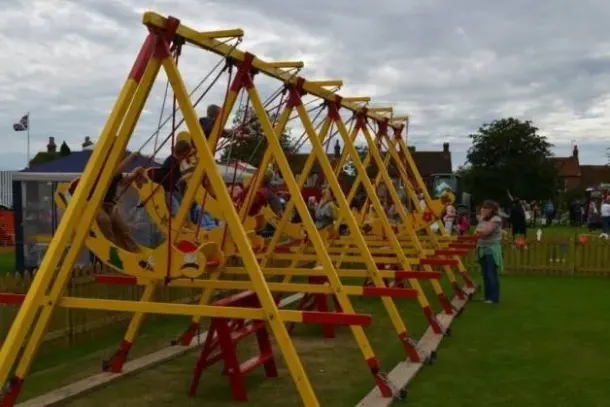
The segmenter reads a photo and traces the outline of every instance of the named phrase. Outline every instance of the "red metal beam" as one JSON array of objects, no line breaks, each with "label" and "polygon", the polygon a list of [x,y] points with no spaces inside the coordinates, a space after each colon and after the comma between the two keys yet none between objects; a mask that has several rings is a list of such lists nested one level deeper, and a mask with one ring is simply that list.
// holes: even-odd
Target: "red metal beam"
[{"label": "red metal beam", "polygon": [[420,260],[420,264],[423,265],[446,265],[457,266],[459,263],[459,261],[454,259],[450,259],[430,258],[425,258]]},{"label": "red metal beam", "polygon": [[96,281],[102,284],[117,285],[137,285],[137,278],[130,276],[106,275],[96,275],[95,277]]},{"label": "red metal beam", "polygon": [[302,322],[310,324],[328,324],[333,325],[364,326],[368,326],[372,323],[372,319],[371,315],[365,314],[351,314],[328,312],[306,311],[302,311]]},{"label": "red metal beam", "polygon": [[449,246],[451,248],[458,249],[462,249],[471,250],[476,248],[476,243],[450,243]]},{"label": "red metal beam", "polygon": [[460,242],[476,241],[480,238],[479,237],[478,235],[462,235],[457,237],[457,241]]},{"label": "red metal beam", "polygon": [[447,249],[439,249],[435,250],[435,255],[453,256],[451,255],[463,256],[468,254],[467,250]]},{"label": "red metal beam", "polygon": [[418,298],[418,291],[414,289],[397,288],[383,287],[363,287],[363,296],[386,296],[390,297],[411,298]]},{"label": "red metal beam", "polygon": [[0,304],[13,305],[18,305],[22,304],[25,298],[25,294],[7,293],[0,293]]},{"label": "red metal beam", "polygon": [[437,272],[431,271],[433,272],[423,271],[395,271],[395,277],[398,278],[411,279],[409,278],[420,279],[441,279],[441,272]]}]

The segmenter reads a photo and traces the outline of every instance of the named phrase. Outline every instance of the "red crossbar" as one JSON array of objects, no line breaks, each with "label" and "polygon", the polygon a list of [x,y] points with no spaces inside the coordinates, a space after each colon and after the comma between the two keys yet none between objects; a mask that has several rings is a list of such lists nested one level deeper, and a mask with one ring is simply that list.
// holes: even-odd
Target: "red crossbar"
[{"label": "red crossbar", "polygon": [[137,278],[130,276],[106,275],[96,275],[95,277],[96,281],[103,284],[116,285],[137,285]]},{"label": "red crossbar", "polygon": [[256,293],[253,291],[247,290],[249,291],[243,291],[239,293],[223,298],[213,303],[213,305],[220,306],[229,306],[234,305],[243,301],[251,299],[256,299]]},{"label": "red crossbar", "polygon": [[439,249],[435,250],[435,255],[453,256],[451,255],[463,256],[468,254],[468,250],[445,249]]},{"label": "red crossbar", "polygon": [[475,243],[450,243],[449,246],[450,248],[459,249],[464,249],[469,250],[477,248]]},{"label": "red crossbar", "polygon": [[384,296],[406,298],[417,298],[419,294],[417,290],[413,289],[397,288],[391,287],[363,287],[363,296]]},{"label": "red crossbar", "polygon": [[417,279],[441,279],[441,273],[432,271],[433,272],[421,271],[396,271],[395,274],[395,278],[403,278],[408,279],[412,278]]},{"label": "red crossbar", "polygon": [[459,264],[459,261],[454,259],[450,259],[430,258],[424,258],[420,260],[420,264],[423,265],[451,265],[455,266]]},{"label": "red crossbar", "polygon": [[22,304],[25,298],[25,294],[7,293],[0,293],[0,304],[14,305],[18,305]]},{"label": "red crossbar", "polygon": [[458,242],[475,241],[476,241],[480,238],[479,237],[478,235],[462,235],[457,237]]},{"label": "red crossbar", "polygon": [[371,315],[365,314],[351,314],[327,312],[307,311],[302,311],[302,323],[312,324],[348,325],[352,326],[356,325],[361,326],[368,326],[372,323],[372,319]]}]

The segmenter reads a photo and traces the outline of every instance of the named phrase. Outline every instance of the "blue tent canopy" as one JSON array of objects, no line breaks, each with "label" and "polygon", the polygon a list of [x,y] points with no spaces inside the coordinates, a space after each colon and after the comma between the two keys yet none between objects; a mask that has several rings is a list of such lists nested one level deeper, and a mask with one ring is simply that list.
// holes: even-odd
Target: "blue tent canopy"
[{"label": "blue tent canopy", "polygon": [[[73,152],[69,155],[52,161],[33,166],[33,167],[20,171],[20,173],[82,173],[93,151],[90,150]],[[138,167],[148,166],[149,158],[145,156],[142,156],[137,158],[127,170],[130,171]],[[131,152],[125,152],[124,158],[128,156]],[[158,164],[152,162],[153,166]]]}]

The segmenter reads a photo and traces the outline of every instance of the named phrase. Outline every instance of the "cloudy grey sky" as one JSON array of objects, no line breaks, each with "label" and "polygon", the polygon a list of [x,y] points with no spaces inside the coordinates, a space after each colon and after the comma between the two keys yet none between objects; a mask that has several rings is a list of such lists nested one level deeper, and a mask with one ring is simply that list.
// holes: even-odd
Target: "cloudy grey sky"
[{"label": "cloudy grey sky", "polygon": [[[610,17],[610,2],[599,0],[556,0],[493,2],[482,0],[381,0],[303,1],[281,0],[12,0],[3,0],[0,19],[0,169],[21,169],[26,163],[26,134],[13,132],[11,125],[27,112],[31,113],[32,151],[44,149],[50,135],[60,144],[64,140],[76,150],[86,135],[96,139],[146,33],[140,18],[145,9],[173,15],[192,27],[207,30],[240,27],[247,32],[241,47],[269,60],[301,59],[307,63],[303,75],[309,79],[343,79],[346,84],[341,93],[345,95],[370,95],[376,104],[392,104],[397,112],[411,114],[410,143],[422,150],[439,149],[444,141],[450,142],[456,166],[463,163],[469,144],[468,134],[486,122],[509,115],[532,120],[554,144],[556,155],[569,155],[572,140],[580,145],[582,163],[606,164],[610,118],[610,41],[606,27]],[[160,77],[130,146],[137,150],[157,125],[166,80]],[[188,47],[181,62],[186,82],[192,89],[218,60],[216,56]],[[203,104],[223,100],[222,80]],[[263,92],[269,94],[275,84],[262,80]]]}]

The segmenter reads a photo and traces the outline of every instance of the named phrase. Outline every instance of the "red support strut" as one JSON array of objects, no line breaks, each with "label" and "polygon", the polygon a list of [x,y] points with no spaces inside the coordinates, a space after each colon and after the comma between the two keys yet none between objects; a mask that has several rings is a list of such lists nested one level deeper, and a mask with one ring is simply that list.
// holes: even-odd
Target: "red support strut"
[{"label": "red support strut", "polygon": [[[247,396],[244,375],[262,365],[264,368],[266,377],[277,377],[278,375],[269,335],[264,321],[245,321],[240,319],[212,318],[204,344],[194,370],[189,392],[190,397],[194,397],[204,369],[220,361],[224,361],[223,373],[228,377],[234,400],[239,401],[247,401]],[[251,291],[247,291],[225,298],[215,303],[216,306],[229,306],[253,308],[261,308],[256,293]],[[246,361],[240,364],[237,355],[237,346],[239,342],[253,334],[257,336],[258,354]]]}]

